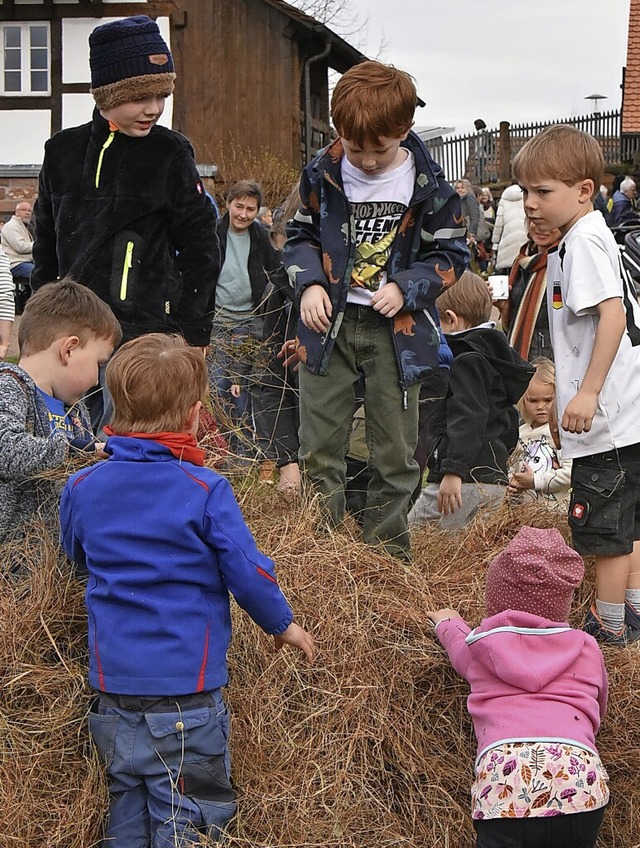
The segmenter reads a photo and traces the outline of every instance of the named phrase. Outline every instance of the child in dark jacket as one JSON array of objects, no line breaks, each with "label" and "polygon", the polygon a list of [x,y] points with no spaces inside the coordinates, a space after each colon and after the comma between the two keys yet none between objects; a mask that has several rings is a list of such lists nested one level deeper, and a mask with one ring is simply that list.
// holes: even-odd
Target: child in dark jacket
[{"label": "child in dark jacket", "polygon": [[508,480],[508,455],[515,448],[518,438],[518,415],[514,405],[523,394],[536,370],[510,348],[505,337],[490,320],[491,298],[485,282],[472,272],[465,272],[458,282],[437,299],[441,325],[453,354],[448,389],[431,421],[428,483],[413,507],[409,519],[411,526],[437,519],[444,529],[457,529],[468,523],[480,509],[496,508],[504,497]]},{"label": "child in dark jacket", "polygon": [[87,411],[79,398],[97,382],[99,368],[108,358],[121,337],[120,327],[109,307],[85,287],[67,280],[42,287],[27,303],[19,328],[20,364],[0,363],[0,542],[22,533],[30,520],[39,519],[56,526],[59,489],[54,480],[37,476],[63,465],[73,451],[94,451],[98,448],[93,437]]},{"label": "child in dark jacket", "polygon": [[155,21],[141,15],[99,25],[90,35],[91,89],[96,105],[91,122],[56,133],[45,145],[45,156],[39,179],[31,285],[34,290],[70,273],[110,305],[122,327],[125,340],[150,332],[181,333],[191,346],[208,346],[212,327],[215,287],[220,264],[215,209],[206,195],[197,170],[191,145],[184,136],[157,123],[173,90],[175,76],[172,57]]},{"label": "child in dark jacket", "polygon": [[443,609],[427,614],[456,671],[468,681],[472,690],[467,702],[478,744],[472,795],[472,820],[477,833],[477,848],[594,848],[609,796],[608,777],[597,751],[595,737],[606,709],[608,685],[603,658],[594,637],[567,625],[574,589],[581,583],[585,567],[581,557],[567,546],[558,530],[523,527],[503,552],[491,562],[486,576],[486,617],[474,631],[453,609]]},{"label": "child in dark jacket", "polygon": [[201,400],[207,391],[208,373],[202,354],[174,335],[150,334],[125,344],[107,366],[107,385],[114,399],[115,410],[106,449],[110,459],[70,477],[61,500],[62,545],[69,558],[89,571],[86,599],[89,625],[89,683],[100,693],[89,720],[92,737],[106,764],[112,785],[107,841],[112,848],[130,848],[134,845],[198,845],[200,832],[216,840],[235,811],[235,793],[231,785],[228,743],[229,721],[221,690],[228,680],[226,656],[231,636],[230,595],[281,646],[285,643],[298,647],[311,662],[315,654],[312,637],[293,621],[293,613],[277,583],[272,562],[257,549],[227,480],[204,466],[204,455],[195,443]]},{"label": "child in dark jacket", "polygon": [[406,512],[420,475],[413,456],[417,443],[419,386],[438,365],[439,339],[434,301],[444,286],[452,284],[468,264],[468,254],[459,199],[417,135],[411,132],[417,97],[415,86],[409,74],[378,62],[366,61],[350,69],[339,79],[332,96],[332,118],[340,137],[317,155],[301,174],[301,206],[287,230],[289,238],[284,247],[284,261],[300,301],[299,354],[304,365],[300,370],[300,458],[307,475],[320,493],[329,525],[336,526],[345,512],[346,447],[351,427],[357,384],[364,379],[364,401],[371,474],[363,520],[364,540],[404,559],[411,554]]}]

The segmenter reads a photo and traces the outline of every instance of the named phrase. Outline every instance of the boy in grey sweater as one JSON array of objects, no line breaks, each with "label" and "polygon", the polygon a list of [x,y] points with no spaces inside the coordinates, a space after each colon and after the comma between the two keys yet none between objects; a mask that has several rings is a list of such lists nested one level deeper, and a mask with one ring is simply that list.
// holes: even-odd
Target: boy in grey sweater
[{"label": "boy in grey sweater", "polygon": [[54,522],[57,515],[58,493],[54,482],[37,476],[63,464],[72,450],[100,450],[92,435],[86,410],[80,399],[90,388],[98,383],[98,369],[108,358],[121,337],[120,327],[109,307],[87,288],[66,279],[42,287],[29,301],[22,317],[19,330],[20,364],[0,363],[0,542],[15,538],[34,517]]}]

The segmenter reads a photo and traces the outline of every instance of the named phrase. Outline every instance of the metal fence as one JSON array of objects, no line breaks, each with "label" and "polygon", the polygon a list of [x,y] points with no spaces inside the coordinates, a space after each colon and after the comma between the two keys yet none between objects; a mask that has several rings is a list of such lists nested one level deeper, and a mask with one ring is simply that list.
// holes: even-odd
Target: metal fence
[{"label": "metal fence", "polygon": [[621,112],[617,110],[603,113],[593,113],[589,115],[536,123],[511,125],[504,121],[499,129],[487,130],[443,139],[438,146],[439,161],[444,169],[446,177],[451,181],[464,177],[476,184],[485,184],[510,179],[510,162],[525,141],[546,127],[556,123],[570,124],[593,135],[601,144],[606,164],[619,163],[623,157],[620,138]]}]

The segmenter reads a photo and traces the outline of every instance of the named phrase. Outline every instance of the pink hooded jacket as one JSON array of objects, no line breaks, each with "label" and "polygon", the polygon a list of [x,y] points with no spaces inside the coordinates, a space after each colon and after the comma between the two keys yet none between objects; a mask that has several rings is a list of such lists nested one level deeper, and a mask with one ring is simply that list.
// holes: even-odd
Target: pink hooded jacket
[{"label": "pink hooded jacket", "polygon": [[473,631],[461,617],[443,621],[437,625],[436,635],[446,650],[456,671],[469,682],[471,689],[468,705],[478,743],[478,755],[500,743],[517,741],[568,742],[596,752],[595,737],[606,709],[608,682],[602,654],[594,638],[582,631],[572,629],[565,623],[554,622],[525,612],[507,610],[485,620]]}]

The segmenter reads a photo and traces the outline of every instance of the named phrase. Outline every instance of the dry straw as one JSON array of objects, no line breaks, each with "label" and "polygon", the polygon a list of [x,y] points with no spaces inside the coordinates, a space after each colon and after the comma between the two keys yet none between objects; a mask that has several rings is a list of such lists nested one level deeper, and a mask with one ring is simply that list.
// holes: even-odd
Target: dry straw
[{"label": "dry straw", "polygon": [[[526,524],[564,528],[564,520],[535,505],[508,509],[463,533],[448,536],[428,528],[415,533],[415,563],[411,568],[361,544],[352,523],[329,535],[316,534],[313,504],[285,505],[272,490],[244,484],[238,490],[244,512],[260,546],[277,561],[280,581],[295,610],[297,620],[314,633],[319,653],[313,667],[290,649],[275,653],[271,641],[242,613],[234,608],[234,640],[229,659],[231,680],[226,695],[232,714],[232,760],[240,807],[225,844],[245,848],[470,848],[474,843],[469,813],[469,788],[475,745],[465,706],[467,686],[451,669],[424,616],[428,608],[453,605],[473,624],[481,619],[484,575],[489,560]],[[86,740],[85,721],[90,695],[85,683],[85,627],[81,584],[60,561],[50,533],[34,527],[19,547],[4,546],[4,565],[22,573],[0,580],[0,841],[4,848],[88,848],[98,842],[106,803],[105,780]],[[640,819],[636,787],[640,764],[638,693],[640,686],[640,652],[631,649],[605,652],[611,683],[610,710],[600,737],[601,753],[611,776],[612,804],[606,815],[600,846],[630,848],[638,843]],[[591,570],[575,607],[575,625],[582,621],[593,576]]]}]

